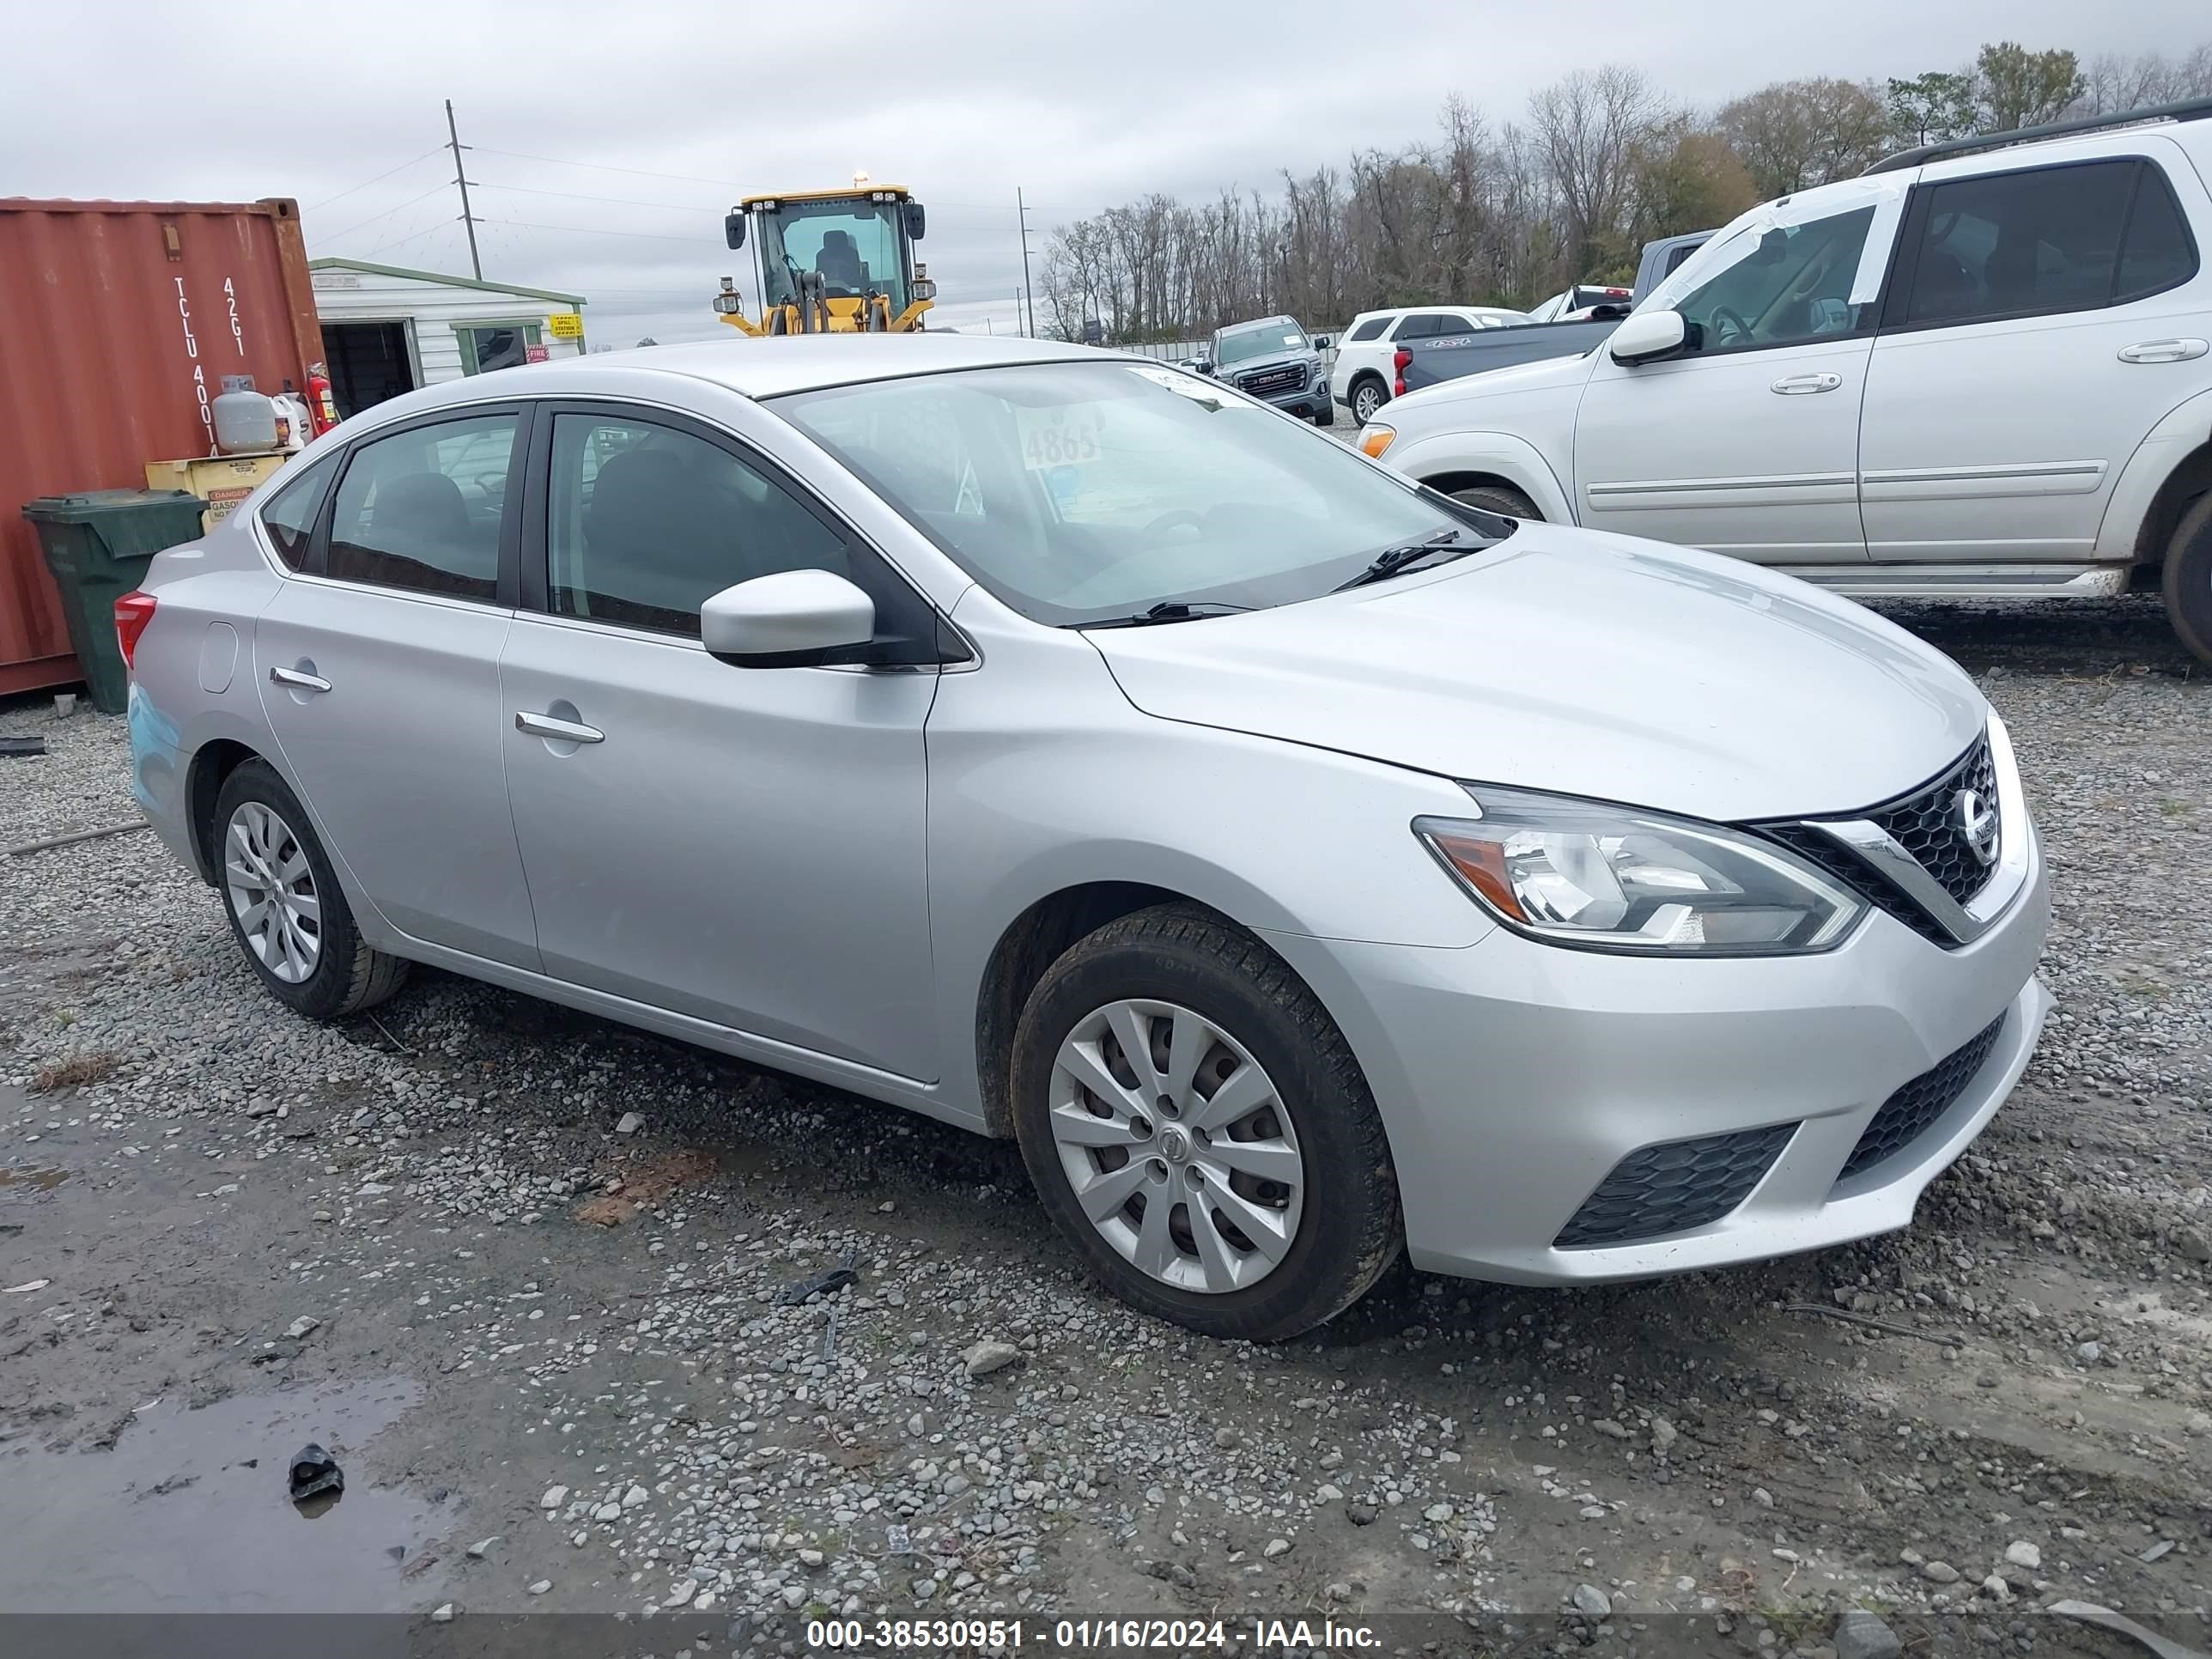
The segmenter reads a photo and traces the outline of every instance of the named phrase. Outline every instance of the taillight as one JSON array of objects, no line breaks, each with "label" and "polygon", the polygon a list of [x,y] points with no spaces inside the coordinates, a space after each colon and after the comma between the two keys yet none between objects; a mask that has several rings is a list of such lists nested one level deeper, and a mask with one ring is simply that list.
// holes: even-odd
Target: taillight
[{"label": "taillight", "polygon": [[119,650],[127,667],[134,666],[135,651],[141,637],[155,613],[157,600],[154,595],[142,591],[135,591],[117,599],[113,609],[114,623]]},{"label": "taillight", "polygon": [[1413,360],[1410,349],[1401,347],[1395,352],[1393,362],[1395,380],[1393,395],[1400,398],[1407,394],[1404,377],[1405,371]]}]

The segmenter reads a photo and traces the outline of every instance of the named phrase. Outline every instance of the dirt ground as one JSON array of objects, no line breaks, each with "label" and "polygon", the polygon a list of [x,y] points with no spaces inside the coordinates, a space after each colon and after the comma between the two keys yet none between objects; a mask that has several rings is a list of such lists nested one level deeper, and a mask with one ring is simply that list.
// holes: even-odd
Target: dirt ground
[{"label": "dirt ground", "polygon": [[[2011,726],[2056,872],[2059,910],[2044,970],[2061,1005],[2021,1092],[1900,1235],[1752,1269],[1576,1292],[1499,1289],[1398,1272],[1364,1305],[1310,1339],[1272,1350],[1207,1342],[1130,1314],[1082,1279],[1042,1221],[1010,1148],[499,991],[426,972],[377,1015],[324,1030],[261,995],[204,888],[142,832],[0,860],[0,1613],[384,1613],[417,1639],[529,1613],[620,1616],[665,1653],[805,1650],[804,1619],[1218,1618],[1243,1651],[1279,1651],[1254,1619],[1366,1620],[1400,1651],[1708,1650],[1863,1659],[1838,1613],[1869,1608],[1911,1650],[2141,1651],[2044,1608],[2092,1601],[2202,1650],[2212,1641],[2212,691],[2141,601],[2059,611],[1896,610],[1979,677]],[[49,755],[0,763],[0,842],[130,821],[121,720],[0,704],[0,730],[46,736]],[[288,1461],[313,1440],[343,1468],[343,1496],[295,1507]],[[971,1376],[980,1342],[1008,1344],[1012,1363]],[[853,1282],[808,1296],[807,1280],[843,1267]]]}]

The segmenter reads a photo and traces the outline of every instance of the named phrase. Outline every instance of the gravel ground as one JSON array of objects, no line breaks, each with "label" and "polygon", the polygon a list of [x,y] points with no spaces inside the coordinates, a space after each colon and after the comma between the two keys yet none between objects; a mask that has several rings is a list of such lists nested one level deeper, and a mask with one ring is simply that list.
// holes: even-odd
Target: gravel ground
[{"label": "gravel ground", "polygon": [[[0,863],[0,1490],[27,1494],[69,1567],[0,1564],[0,1608],[351,1606],[410,1613],[611,1613],[743,1650],[766,1615],[1152,1614],[1230,1619],[1402,1615],[1407,1650],[1646,1649],[1670,1630],[1705,1648],[1856,1659],[1878,1651],[1836,1616],[1865,1607],[1915,1648],[2130,1651],[2038,1609],[2076,1597],[2211,1647],[2212,1348],[2212,692],[2142,601],[2048,611],[1887,606],[1979,676],[2012,727],[2056,872],[2059,909],[2044,969],[2061,1004],[2021,1093],[1900,1236],[1754,1269],[1577,1292],[1504,1290],[1397,1272],[1359,1309],[1311,1339],[1272,1350],[1206,1341],[1126,1312],[1073,1271],[1006,1146],[488,988],[427,972],[375,1017],[321,1029],[280,1011],[235,956],[213,896],[142,832]],[[47,757],[0,761],[0,844],[131,818],[121,720],[0,704],[0,731],[46,735]],[[295,1527],[281,1473],[298,1439],[324,1437],[349,1470],[349,1493],[316,1528]],[[205,1540],[256,1523],[273,1530],[246,1561]]]}]

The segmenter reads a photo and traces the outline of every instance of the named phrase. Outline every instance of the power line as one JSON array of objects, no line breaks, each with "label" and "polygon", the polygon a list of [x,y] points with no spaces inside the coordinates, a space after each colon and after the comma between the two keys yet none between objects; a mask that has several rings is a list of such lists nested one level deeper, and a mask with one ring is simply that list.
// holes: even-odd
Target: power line
[{"label": "power line", "polygon": [[711,214],[719,218],[725,210],[718,207],[704,207],[693,204],[650,202],[630,198],[620,198],[547,190],[495,182],[479,183],[477,187],[595,203],[644,207],[669,210]]},{"label": "power line", "polygon": [[569,167],[686,182],[717,185],[726,189],[738,188],[733,181],[725,179],[677,174],[605,164],[579,161],[568,159],[482,147],[482,153],[502,155]]},{"label": "power line", "polygon": [[440,145],[345,191],[302,210],[303,213],[316,212],[435,155],[443,146]]},{"label": "power line", "polygon": [[702,240],[699,237],[661,234],[615,229],[599,227],[570,227],[547,225],[537,222],[487,219],[480,222],[573,234],[594,234],[678,242],[696,246]]},{"label": "power line", "polygon": [[452,181],[441,180],[428,189],[386,211],[358,222],[343,231],[318,237],[317,240],[325,242],[340,239],[399,212],[442,191]]}]

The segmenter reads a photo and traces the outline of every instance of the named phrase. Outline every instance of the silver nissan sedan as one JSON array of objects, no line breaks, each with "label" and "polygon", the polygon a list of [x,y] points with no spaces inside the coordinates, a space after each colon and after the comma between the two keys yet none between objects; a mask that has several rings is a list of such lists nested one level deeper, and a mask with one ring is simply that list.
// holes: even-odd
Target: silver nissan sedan
[{"label": "silver nissan sedan", "polygon": [[2003,724],[1954,664],[1851,603],[1728,558],[1491,514],[1412,483],[1233,389],[1148,361],[1029,341],[924,336],[721,343],[535,365],[414,392],[342,423],[120,603],[138,801],[170,847],[214,887],[252,972],[301,1014],[343,1019],[398,992],[410,963],[430,963],[1018,1142],[1045,1208],[1082,1262],[1136,1307],[1219,1336],[1281,1340],[1336,1315],[1405,1249],[1418,1268],[1535,1285],[1632,1279],[1772,1257],[1896,1229],[2014,1087],[2050,1005],[2033,973],[2048,917],[2045,872]]}]

